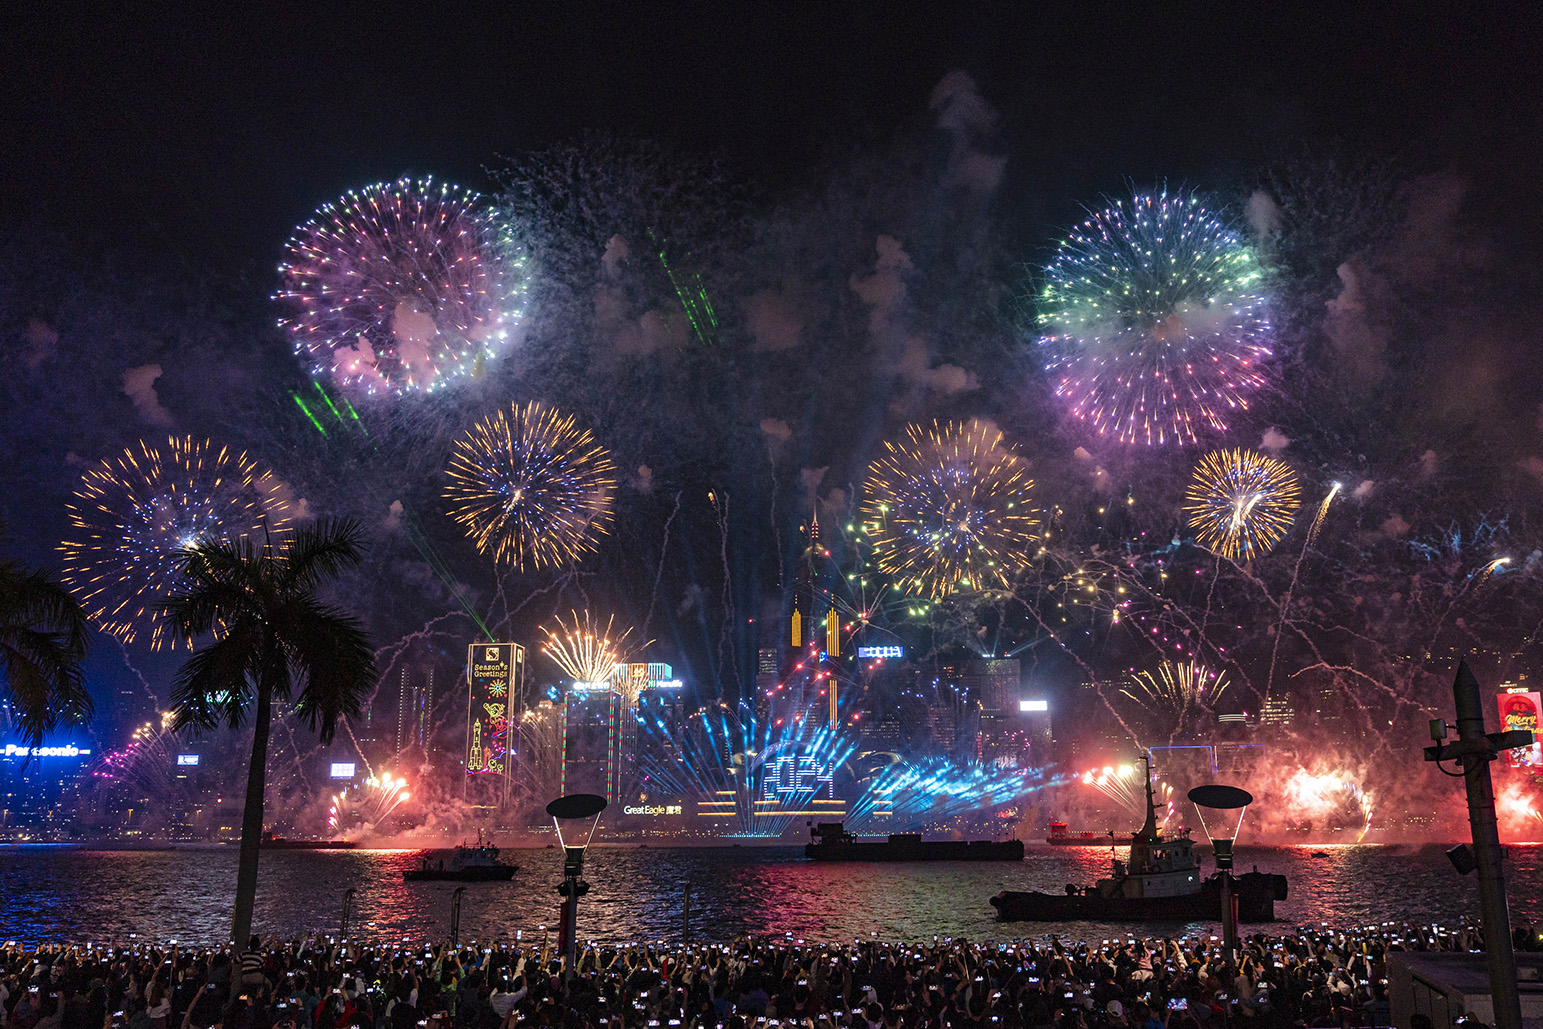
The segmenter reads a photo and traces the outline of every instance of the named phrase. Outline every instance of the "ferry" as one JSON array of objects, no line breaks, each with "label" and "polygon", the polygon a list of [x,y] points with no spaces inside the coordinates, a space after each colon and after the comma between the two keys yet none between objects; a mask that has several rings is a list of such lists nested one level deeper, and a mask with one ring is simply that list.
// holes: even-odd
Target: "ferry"
[{"label": "ferry", "polygon": [[1120,845],[1113,830],[1109,830],[1105,832],[1081,831],[1072,832],[1066,822],[1054,821],[1050,823],[1049,834],[1045,842],[1051,846],[1115,846]]},{"label": "ferry", "polygon": [[1023,861],[1024,845],[1020,840],[998,841],[925,841],[920,834],[898,833],[882,838],[860,838],[844,829],[844,823],[820,823],[811,827],[811,842],[805,846],[805,858],[822,861],[905,862],[920,861]]},{"label": "ferry", "polygon": [[[1130,835],[1128,860],[1112,859],[1111,875],[1092,886],[1067,885],[1065,894],[1004,891],[989,900],[1001,921],[1064,921],[1079,920],[1117,922],[1176,921],[1206,921],[1219,919],[1222,871],[1205,878],[1187,828],[1164,834],[1157,829],[1149,759],[1143,756],[1147,763],[1146,818],[1141,829]],[[1233,877],[1233,892],[1237,899],[1240,922],[1274,921],[1274,902],[1287,897],[1286,878],[1256,871]]]}]

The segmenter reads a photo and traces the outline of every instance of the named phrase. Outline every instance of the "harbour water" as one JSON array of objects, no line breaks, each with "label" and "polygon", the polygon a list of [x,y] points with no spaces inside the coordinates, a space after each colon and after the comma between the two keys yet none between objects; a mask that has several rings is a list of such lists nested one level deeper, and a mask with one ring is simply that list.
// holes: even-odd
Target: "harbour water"
[{"label": "harbour water", "polygon": [[[1031,848],[1023,863],[826,864],[807,861],[796,847],[596,847],[591,849],[584,876],[593,886],[581,905],[581,936],[599,941],[680,940],[686,887],[690,883],[692,938],[722,940],[753,933],[833,940],[875,934],[885,938],[1003,939],[1056,933],[1066,939],[1098,939],[1131,933],[1173,935],[1216,933],[1214,923],[1135,927],[1094,924],[997,923],[987,899],[1002,889],[1062,891],[1068,882],[1087,883],[1108,872],[1109,851],[1098,848]],[[234,848],[166,851],[97,851],[60,847],[17,847],[0,850],[0,938],[29,941],[162,940],[204,944],[222,941],[228,930],[237,855]],[[1277,906],[1276,932],[1295,924],[1361,925],[1389,921],[1452,924],[1477,915],[1475,879],[1457,875],[1438,846],[1242,847],[1237,868],[1282,873],[1290,880],[1290,898]],[[285,937],[337,934],[345,891],[353,888],[351,934],[379,938],[446,939],[455,883],[403,883],[400,872],[418,863],[418,850],[363,850],[269,852],[262,859],[255,929]],[[462,939],[531,938],[556,922],[562,856],[556,849],[506,850],[520,869],[510,884],[469,884],[460,917]],[[1543,920],[1543,846],[1509,847],[1508,882],[1513,922]]]}]

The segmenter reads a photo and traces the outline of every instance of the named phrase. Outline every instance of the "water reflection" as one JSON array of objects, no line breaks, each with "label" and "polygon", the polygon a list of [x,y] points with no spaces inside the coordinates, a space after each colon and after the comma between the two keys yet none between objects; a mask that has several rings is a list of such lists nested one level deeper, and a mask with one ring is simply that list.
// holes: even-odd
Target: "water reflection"
[{"label": "water reflection", "polygon": [[[1128,932],[1128,928],[1085,923],[1059,926],[996,923],[986,899],[1004,888],[1060,892],[1068,882],[1090,882],[1107,872],[1109,851],[1099,848],[1032,849],[1022,864],[952,863],[889,865],[812,863],[796,848],[731,848],[659,849],[596,846],[590,852],[585,875],[594,887],[581,905],[581,937],[606,941],[678,939],[682,932],[684,883],[692,883],[691,933],[697,939],[726,939],[746,933],[791,934],[794,938],[849,939],[855,936],[1004,938],[1055,931],[1066,937],[1096,939]],[[7,849],[0,861],[0,937],[32,940],[167,939],[204,943],[221,940],[227,929],[237,856],[234,848],[167,852],[102,852],[26,847]],[[1452,923],[1477,911],[1474,879],[1455,875],[1439,846],[1404,848],[1367,845],[1321,848],[1244,848],[1238,863],[1288,875],[1292,895],[1276,909],[1283,922],[1347,924],[1407,920]],[[416,851],[362,851],[277,852],[263,855],[257,911],[257,928],[284,936],[337,933],[344,891],[354,887],[352,930],[375,937],[440,938],[448,935],[453,882],[404,883],[400,872],[416,864]],[[469,884],[462,912],[462,938],[532,938],[557,921],[561,856],[557,850],[505,851],[521,867],[511,884]],[[1542,914],[1543,848],[1511,848],[1508,871],[1513,918],[1537,919]],[[1147,932],[1214,932],[1213,925],[1150,927]]]}]

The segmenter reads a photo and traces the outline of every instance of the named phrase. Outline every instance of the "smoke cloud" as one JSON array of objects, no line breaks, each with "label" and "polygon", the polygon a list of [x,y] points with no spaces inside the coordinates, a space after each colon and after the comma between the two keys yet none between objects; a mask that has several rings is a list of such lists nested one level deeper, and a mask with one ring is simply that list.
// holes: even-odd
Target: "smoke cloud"
[{"label": "smoke cloud", "polygon": [[999,119],[996,111],[981,95],[973,78],[964,70],[955,70],[948,73],[933,90],[929,105],[938,115],[937,127],[951,138],[951,148],[944,180],[946,185],[962,188],[974,198],[982,199],[991,195],[999,185],[1006,165],[1006,158],[995,153]]},{"label": "smoke cloud", "polygon": [[163,374],[160,364],[151,364],[128,369],[123,376],[123,392],[131,399],[137,412],[144,421],[159,427],[168,427],[174,424],[174,419],[168,410],[161,405],[154,383]]}]

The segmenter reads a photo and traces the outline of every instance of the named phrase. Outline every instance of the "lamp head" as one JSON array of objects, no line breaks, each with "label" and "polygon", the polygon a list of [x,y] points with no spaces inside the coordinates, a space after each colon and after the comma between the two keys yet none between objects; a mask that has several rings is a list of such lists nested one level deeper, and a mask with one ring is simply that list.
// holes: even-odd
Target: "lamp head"
[{"label": "lamp head", "polygon": [[[1220,784],[1207,784],[1190,789],[1187,795],[1196,808],[1203,830],[1213,846],[1218,869],[1232,868],[1232,845],[1239,832],[1246,808],[1254,800],[1251,794],[1239,788]],[[1213,823],[1217,831],[1213,833],[1212,827],[1207,826],[1203,808],[1211,810]]]}]

